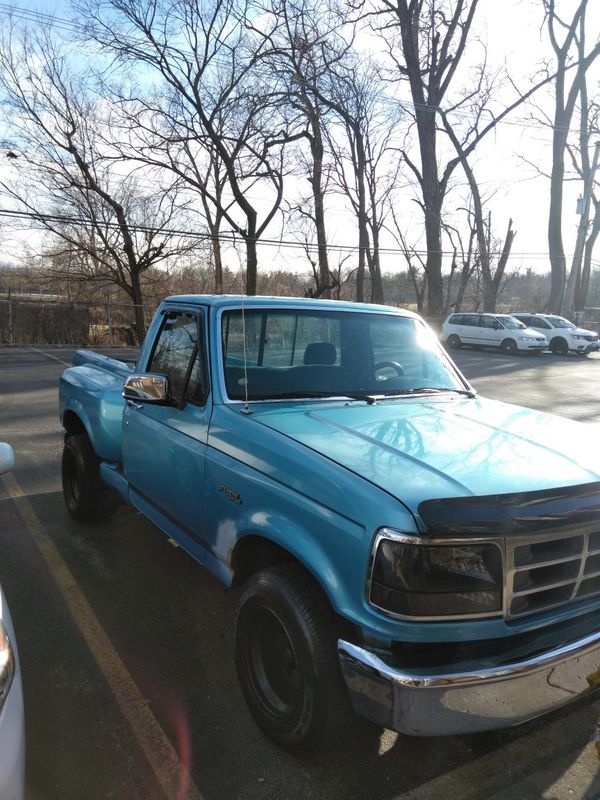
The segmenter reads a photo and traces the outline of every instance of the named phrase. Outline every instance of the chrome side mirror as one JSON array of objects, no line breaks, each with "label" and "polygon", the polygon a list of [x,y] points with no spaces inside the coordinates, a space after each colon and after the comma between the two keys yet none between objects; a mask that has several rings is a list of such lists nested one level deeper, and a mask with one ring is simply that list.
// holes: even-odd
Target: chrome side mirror
[{"label": "chrome side mirror", "polygon": [[131,374],[126,380],[123,388],[122,395],[125,399],[135,402],[159,405],[169,405],[174,402],[170,391],[168,377],[161,375],[144,373],[142,374]]},{"label": "chrome side mirror", "polygon": [[0,474],[3,474],[12,470],[14,463],[14,453],[12,447],[6,443],[0,443]]}]

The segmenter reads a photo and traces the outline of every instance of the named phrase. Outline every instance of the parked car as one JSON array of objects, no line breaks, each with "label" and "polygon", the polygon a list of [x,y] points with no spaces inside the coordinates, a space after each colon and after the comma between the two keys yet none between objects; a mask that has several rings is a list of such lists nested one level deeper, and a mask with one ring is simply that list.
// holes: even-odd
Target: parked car
[{"label": "parked car", "polygon": [[[81,350],[60,379],[60,418],[65,434],[62,465],[64,499],[71,516],[91,522],[115,512],[117,498],[139,510],[228,586],[239,589],[235,626],[235,658],[240,684],[250,712],[265,734],[288,749],[316,750],[343,738],[353,710],[386,728],[421,736],[471,733],[518,724],[572,701],[590,691],[600,658],[600,437],[581,423],[478,397],[421,318],[410,312],[382,306],[312,299],[187,295],[165,299],[154,316],[136,366]],[[504,337],[530,337],[521,324],[497,314]]]},{"label": "parked car", "polygon": [[501,349],[507,353],[515,353],[519,351],[530,351],[539,352],[548,348],[548,342],[544,335],[528,327],[511,315],[505,314],[477,313],[473,312],[452,313],[444,322],[442,328],[442,339],[449,348],[453,349],[466,345],[492,347]]},{"label": "parked car", "polygon": [[[22,800],[24,796],[25,746],[24,723],[24,712],[21,675],[14,630],[6,598],[0,586],[0,799],[5,800]],[[0,443],[0,474],[6,473],[12,468],[14,460],[12,448],[7,443]]]},{"label": "parked car", "polygon": [[556,355],[565,355],[570,351],[584,356],[589,353],[600,349],[599,335],[593,331],[577,327],[574,323],[558,315],[537,313],[514,312],[514,317],[530,328],[546,336],[549,343],[549,349]]}]

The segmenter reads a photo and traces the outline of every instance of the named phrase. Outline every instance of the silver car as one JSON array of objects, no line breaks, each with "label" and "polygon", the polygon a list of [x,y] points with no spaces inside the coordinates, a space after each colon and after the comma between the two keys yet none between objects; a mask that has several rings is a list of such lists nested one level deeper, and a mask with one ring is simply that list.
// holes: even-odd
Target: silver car
[{"label": "silver car", "polygon": [[[14,630],[6,598],[0,586],[0,799],[5,800],[24,800],[25,769],[25,753],[24,712],[21,675]],[[12,448],[4,443],[0,443],[0,475],[12,469],[14,461]]]}]

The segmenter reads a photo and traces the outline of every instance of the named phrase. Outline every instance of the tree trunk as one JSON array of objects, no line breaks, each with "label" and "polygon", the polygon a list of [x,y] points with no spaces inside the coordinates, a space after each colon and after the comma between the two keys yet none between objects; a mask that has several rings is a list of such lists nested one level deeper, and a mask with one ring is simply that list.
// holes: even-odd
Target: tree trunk
[{"label": "tree trunk", "polygon": [[[546,310],[552,313],[560,314],[563,300],[566,276],[566,262],[562,234],[562,217],[564,166],[564,151],[566,143],[566,134],[559,134],[555,133],[553,147],[553,162],[550,183],[550,206],[548,222],[548,236],[549,254],[551,269],[551,288]],[[568,120],[563,120],[559,125],[569,124]],[[559,120],[563,118],[557,115]]]},{"label": "tree trunk", "polygon": [[373,238],[371,251],[368,257],[368,263],[372,284],[371,303],[381,304],[385,303],[384,292],[379,255],[379,238],[377,226],[375,226],[372,233]]},{"label": "tree trunk", "polygon": [[428,124],[420,126],[419,137],[421,144],[423,175],[424,218],[426,237],[427,253],[425,269],[427,277],[427,314],[431,316],[442,316],[444,312],[442,266],[441,229],[441,210],[442,202],[439,179],[437,169],[435,123],[435,113],[429,112],[430,120]]},{"label": "tree trunk", "polygon": [[143,304],[143,299],[140,278],[140,276],[137,270],[131,272],[131,298],[134,305],[135,325],[135,332],[134,332],[136,343],[141,346],[143,342],[146,333],[145,326],[145,318]]},{"label": "tree trunk", "polygon": [[316,297],[331,298],[331,285],[328,258],[324,203],[324,193],[322,185],[324,150],[319,115],[314,109],[310,118],[311,132],[310,142],[313,162],[313,173],[310,179],[313,193],[318,259],[318,279]]},{"label": "tree trunk", "polygon": [[600,204],[597,203],[591,231],[585,245],[583,263],[580,282],[576,289],[574,303],[574,309],[580,311],[584,310],[589,287],[593,251],[597,239],[600,233]]}]

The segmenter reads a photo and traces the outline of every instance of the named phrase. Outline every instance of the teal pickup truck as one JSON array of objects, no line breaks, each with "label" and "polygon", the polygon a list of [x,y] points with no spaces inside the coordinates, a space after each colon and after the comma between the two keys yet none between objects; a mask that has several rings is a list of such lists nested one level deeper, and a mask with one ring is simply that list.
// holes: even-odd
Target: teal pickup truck
[{"label": "teal pickup truck", "polygon": [[235,636],[236,665],[244,697],[258,725],[278,744],[300,751],[323,747],[340,733],[351,709],[385,728],[425,736],[474,732],[517,724],[568,703],[600,686],[600,443],[587,426],[477,396],[418,315],[388,307],[306,299],[190,295],[166,298],[152,321],[136,367],[82,350],[60,380],[60,416],[65,434],[62,470],[65,503],[73,517],[90,521],[110,515],[121,501],[133,505],[239,595]]}]

